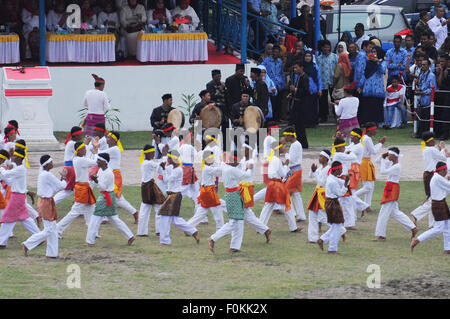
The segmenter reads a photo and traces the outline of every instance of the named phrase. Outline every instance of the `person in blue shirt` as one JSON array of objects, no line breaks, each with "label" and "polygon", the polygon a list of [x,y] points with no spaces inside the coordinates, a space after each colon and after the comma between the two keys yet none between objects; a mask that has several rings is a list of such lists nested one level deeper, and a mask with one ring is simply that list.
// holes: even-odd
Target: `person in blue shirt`
[{"label": "person in blue shirt", "polygon": [[430,9],[430,16],[432,19],[435,15],[435,8],[440,7],[444,8],[445,17],[449,16],[448,15],[448,7],[439,0],[433,0],[433,5]]},{"label": "person in blue shirt", "polygon": [[378,124],[384,122],[384,111],[383,107],[385,96],[385,88],[383,75],[385,74],[387,64],[384,60],[384,55],[381,47],[375,46],[372,50],[372,52],[368,54],[368,59],[365,67],[363,76],[360,80],[359,84],[362,84],[362,88],[358,89],[362,94],[358,110],[358,120],[361,126],[369,122],[374,122]]},{"label": "person in blue shirt", "polygon": [[354,76],[353,80],[358,82],[357,86],[356,84],[356,89],[361,89],[358,91],[362,90],[363,85],[364,81],[363,79],[364,77],[364,71],[366,67],[367,59],[367,53],[371,52],[374,45],[370,41],[366,40],[362,42],[362,49],[361,49],[356,57]]},{"label": "person in blue shirt", "polygon": [[426,107],[431,104],[431,96],[432,86],[436,89],[436,79],[435,75],[431,70],[431,62],[427,59],[423,59],[421,62],[421,70],[418,78],[417,85],[416,93],[419,97],[418,114],[419,120],[418,131],[417,133],[418,137],[422,136],[422,133],[429,130],[429,124],[428,120],[430,119],[430,108]]},{"label": "person in blue shirt", "polygon": [[274,121],[279,121],[280,117],[282,91],[285,89],[285,84],[286,80],[285,75],[283,69],[283,62],[281,58],[281,49],[278,45],[274,45],[272,49],[272,56],[268,57],[263,60],[262,65],[267,69],[267,74],[270,78],[275,83],[278,94],[270,96],[272,106],[273,118]]},{"label": "person in blue shirt", "polygon": [[407,59],[408,54],[405,49],[401,47],[402,41],[402,37],[399,35],[395,35],[393,40],[394,48],[389,49],[386,54],[385,60],[387,61],[388,75],[388,83],[390,83],[393,76],[399,76],[401,72],[403,76],[404,72],[405,74],[405,70]]},{"label": "person in blue shirt", "polygon": [[334,70],[337,64],[338,58],[336,54],[331,52],[331,43],[327,40],[323,40],[322,45],[320,49],[321,53],[316,59],[318,67],[319,66],[322,79],[321,94],[319,91],[319,116],[321,122],[326,122],[328,118],[329,112],[329,107],[328,96],[331,96],[333,81]]}]

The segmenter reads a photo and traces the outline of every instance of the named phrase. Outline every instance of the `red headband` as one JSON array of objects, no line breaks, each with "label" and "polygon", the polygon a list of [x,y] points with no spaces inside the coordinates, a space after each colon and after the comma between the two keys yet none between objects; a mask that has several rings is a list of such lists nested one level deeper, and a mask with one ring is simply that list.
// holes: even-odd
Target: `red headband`
[{"label": "red headband", "polygon": [[7,125],[11,127],[13,127],[13,130],[12,130],[4,136],[5,143],[9,142],[8,141],[7,137],[9,136],[17,130],[15,129],[14,126],[11,125],[11,126],[9,124]]},{"label": "red headband", "polygon": [[73,133],[68,133],[67,139],[66,140],[64,144],[67,144],[73,135],[74,136],[82,134],[82,130],[78,130],[80,131],[76,131]]},{"label": "red headband", "polygon": [[176,127],[172,125],[172,126],[169,127],[165,129],[163,129],[163,132],[167,132],[171,130],[176,129]]},{"label": "red headband", "polygon": [[269,127],[268,128],[267,136],[271,134],[270,133],[271,129],[275,128],[279,128],[279,126],[278,125],[274,125]]},{"label": "red headband", "polygon": [[335,166],[330,168],[328,172],[328,176],[332,171],[334,171],[338,169],[342,169],[342,165],[338,165],[340,166]]},{"label": "red headband", "polygon": [[443,165],[445,166],[442,166],[438,168],[437,168],[433,171],[434,173],[438,171],[440,171],[446,169],[447,169],[447,165]]},{"label": "red headband", "polygon": [[373,127],[365,128],[365,132],[375,130],[373,129],[377,129],[377,126],[371,126]]},{"label": "red headband", "polygon": [[185,139],[191,136],[192,134],[192,132],[189,132],[180,143],[180,147],[181,146],[185,143]]},{"label": "red headband", "polygon": [[231,163],[230,162],[231,157],[232,158],[236,160],[238,163],[240,160],[240,158],[239,157],[230,155],[231,156],[228,156],[227,160],[227,164]]},{"label": "red headband", "polygon": [[20,136],[20,134],[18,130],[18,128],[13,125],[9,123],[8,124],[7,126],[10,127],[14,128],[19,136]]}]

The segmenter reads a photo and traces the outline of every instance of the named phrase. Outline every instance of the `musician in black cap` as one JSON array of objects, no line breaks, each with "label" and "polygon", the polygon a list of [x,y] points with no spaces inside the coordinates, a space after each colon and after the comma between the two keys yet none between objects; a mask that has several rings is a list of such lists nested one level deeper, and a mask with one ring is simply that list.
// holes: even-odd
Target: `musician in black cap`
[{"label": "musician in black cap", "polygon": [[250,99],[252,96],[252,90],[248,89],[241,93],[241,101],[238,102],[232,105],[231,114],[230,118],[232,122],[234,127],[243,127],[243,118],[245,110],[250,104]]},{"label": "musician in black cap", "polygon": [[163,125],[168,122],[167,121],[168,113],[173,109],[172,104],[172,95],[169,93],[162,95],[162,99],[163,103],[161,106],[154,108],[150,118],[150,121],[153,128],[153,130],[161,129]]},{"label": "musician in black cap", "polygon": [[261,69],[257,68],[252,68],[251,71],[251,79],[256,82],[255,83],[253,90],[253,104],[254,104],[260,108],[264,114],[265,115],[267,115],[268,111],[269,94],[267,85],[261,77]]},{"label": "musician in black cap", "polygon": [[207,91],[209,90],[202,90],[199,94],[200,99],[201,97],[201,101],[195,105],[193,110],[190,116],[189,121],[193,125],[195,120],[200,120],[200,113],[202,109],[206,106],[211,103],[211,94]]},{"label": "musician in black cap", "polygon": [[236,69],[235,74],[227,78],[225,82],[226,88],[227,89],[226,102],[228,109],[231,109],[231,106],[241,100],[241,95],[244,90],[251,88],[249,79],[245,75],[245,64],[236,64]]}]

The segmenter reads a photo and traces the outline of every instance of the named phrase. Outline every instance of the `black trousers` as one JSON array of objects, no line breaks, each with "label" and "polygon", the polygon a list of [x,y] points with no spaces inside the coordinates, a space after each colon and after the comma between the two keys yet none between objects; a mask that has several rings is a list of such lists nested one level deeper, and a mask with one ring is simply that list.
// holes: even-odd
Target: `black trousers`
[{"label": "black trousers", "polygon": [[274,121],[278,121],[280,120],[281,110],[281,106],[283,90],[275,96],[271,96],[270,98],[272,106],[272,117]]},{"label": "black trousers", "polygon": [[[437,137],[442,137],[447,138],[449,137],[450,123],[435,122],[434,126]],[[446,108],[440,107],[435,107],[435,114],[434,119],[441,121],[450,121],[450,108],[444,107]],[[449,106],[450,100],[450,92],[437,92],[435,96],[435,104],[439,106]]]},{"label": "black trousers", "polygon": [[430,108],[428,107],[423,107],[419,106],[417,112],[420,119],[418,119],[418,130],[417,134],[421,137],[423,132],[429,131],[430,125],[429,126],[430,122],[429,121],[425,121],[430,119]]},{"label": "black trousers", "polygon": [[295,100],[293,109],[294,117],[294,124],[298,141],[302,144],[302,148],[307,148],[309,147],[307,138],[306,134],[306,130],[304,124],[301,110],[305,107],[302,102],[298,101],[296,101]]},{"label": "black trousers", "polygon": [[320,96],[319,101],[319,117],[322,122],[324,122],[328,120],[329,112],[329,104],[328,99],[329,95],[331,96],[332,89],[325,89],[327,90],[322,90],[322,96]]}]

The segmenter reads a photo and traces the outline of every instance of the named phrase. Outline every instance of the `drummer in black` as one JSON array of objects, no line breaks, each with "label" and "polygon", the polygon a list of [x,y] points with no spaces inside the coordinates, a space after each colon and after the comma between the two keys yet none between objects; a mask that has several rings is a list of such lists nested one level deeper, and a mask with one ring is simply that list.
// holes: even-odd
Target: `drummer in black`
[{"label": "drummer in black", "polygon": [[202,90],[199,95],[201,99],[201,101],[195,105],[195,106],[190,116],[189,121],[192,125],[193,124],[195,120],[200,120],[200,114],[201,110],[211,102],[211,94],[206,90]]},{"label": "drummer in black", "polygon": [[230,118],[232,122],[234,127],[242,127],[244,126],[243,119],[245,110],[250,104],[250,99],[252,95],[252,90],[248,89],[241,94],[241,100],[233,105],[231,109],[231,114]]},{"label": "drummer in black", "polygon": [[153,128],[153,130],[161,129],[163,125],[167,122],[168,113],[173,109],[172,104],[172,95],[170,94],[164,94],[162,97],[163,104],[161,106],[154,108],[150,118],[151,125]]},{"label": "drummer in black", "polygon": [[269,94],[267,85],[261,77],[261,69],[257,68],[252,68],[251,71],[251,79],[256,82],[255,83],[253,91],[253,104],[259,107],[262,111],[264,115],[267,115],[268,111]]}]

